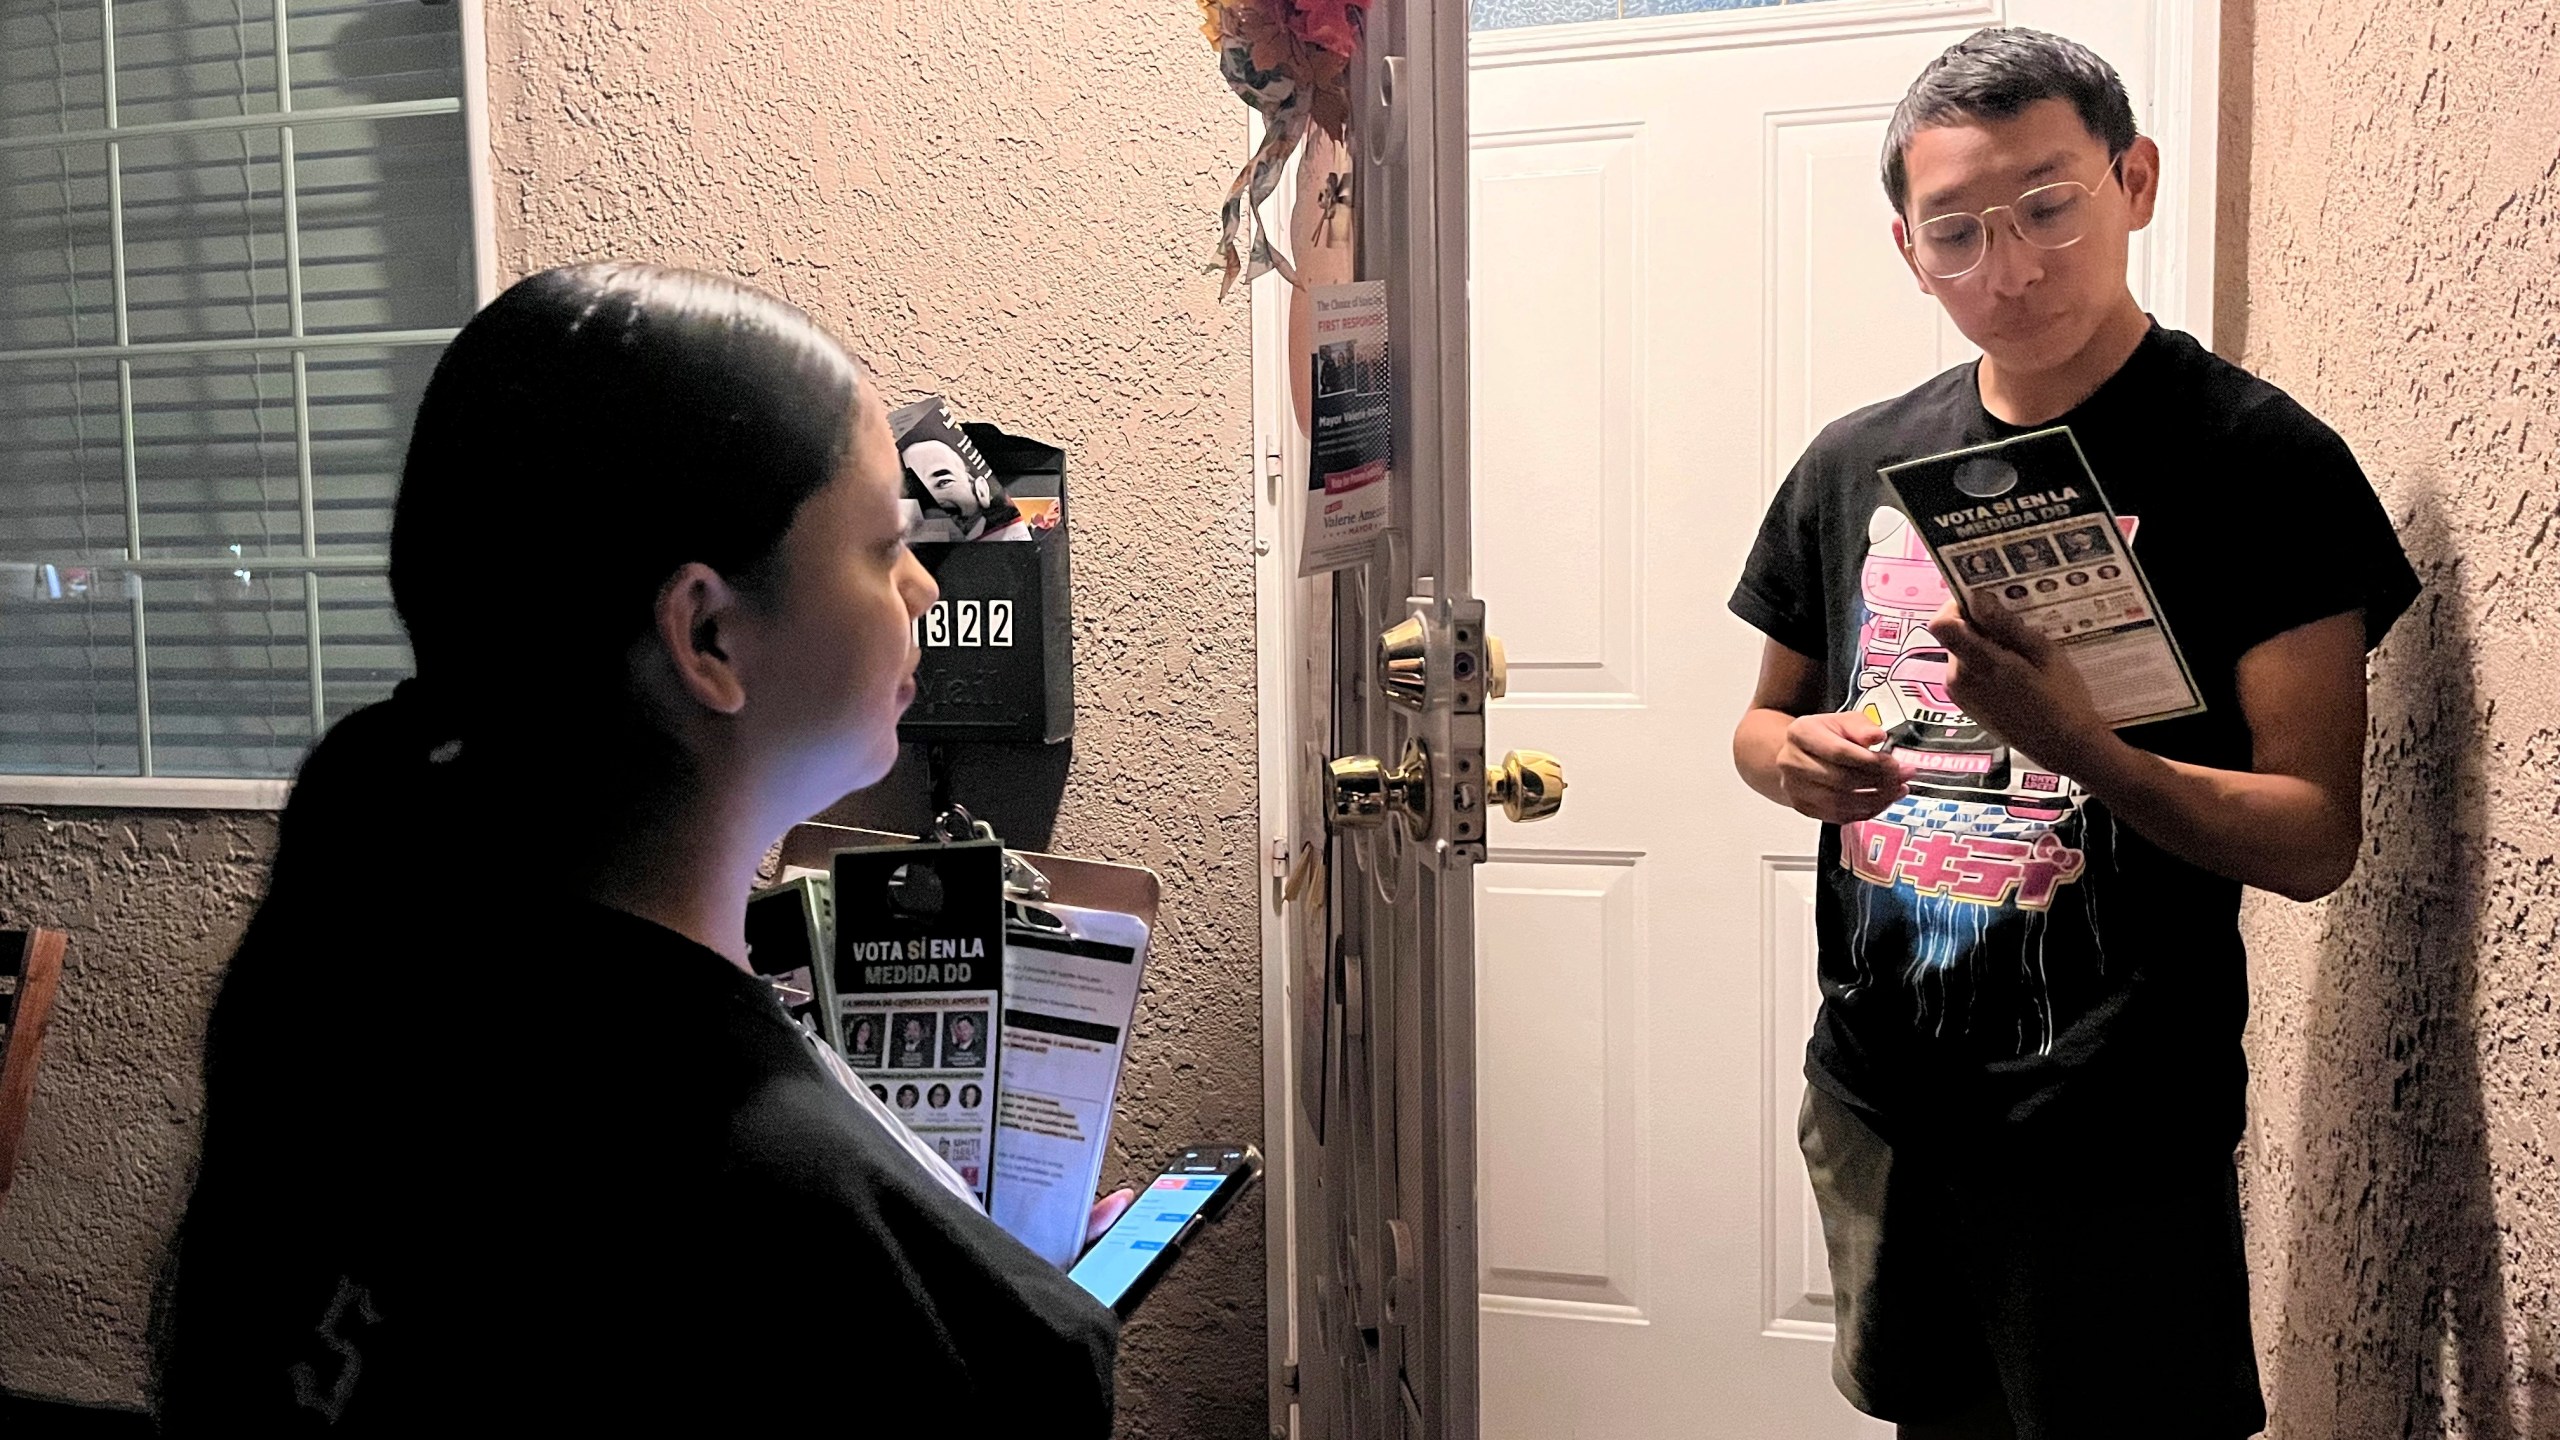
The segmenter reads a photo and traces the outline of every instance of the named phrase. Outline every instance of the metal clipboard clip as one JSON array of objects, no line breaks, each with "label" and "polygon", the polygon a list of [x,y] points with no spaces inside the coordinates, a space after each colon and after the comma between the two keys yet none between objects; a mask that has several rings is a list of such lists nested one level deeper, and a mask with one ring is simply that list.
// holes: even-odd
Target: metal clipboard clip
[{"label": "metal clipboard clip", "polygon": [[[1045,852],[1018,852],[1004,851],[1007,907],[1036,913],[1039,906],[1054,905],[1121,911],[1154,926],[1161,903],[1161,878],[1145,867]],[[911,843],[918,837],[890,832],[807,821],[787,833],[779,864],[825,869],[835,849]],[[947,834],[939,821],[925,838],[948,840],[978,838],[980,822],[955,804],[953,821],[967,827]]]},{"label": "metal clipboard clip", "polygon": [[[1002,853],[1003,885],[1008,902],[1050,900],[1052,892],[1049,878],[1019,852],[1007,847]],[[973,816],[964,805],[954,802],[937,814],[931,826],[931,839],[943,843],[967,839],[998,840],[991,825]]]}]

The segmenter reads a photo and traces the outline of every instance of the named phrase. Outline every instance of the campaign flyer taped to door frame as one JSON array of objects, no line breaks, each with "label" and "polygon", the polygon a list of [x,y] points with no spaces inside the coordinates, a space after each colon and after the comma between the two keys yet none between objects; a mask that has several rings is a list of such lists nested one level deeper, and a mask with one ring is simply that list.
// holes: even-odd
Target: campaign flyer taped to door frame
[{"label": "campaign flyer taped to door frame", "polygon": [[832,862],[837,921],[833,970],[842,1054],[854,1075],[943,1157],[985,1204],[991,1180],[1003,1002],[1003,906],[1001,845],[989,840],[837,851]]},{"label": "campaign flyer taped to door frame", "polygon": [[1299,568],[1301,578],[1364,563],[1391,522],[1393,486],[1393,387],[1386,286],[1381,280],[1317,287],[1311,291],[1314,345],[1305,528]]},{"label": "campaign flyer taped to door frame", "polygon": [[2005,610],[2055,641],[2080,673],[2107,724],[2120,728],[2196,713],[2206,707],[2133,549],[2128,527],[2115,514],[2069,426],[2061,426],[1880,468],[1879,474],[1913,524],[1968,617],[1982,607]]}]

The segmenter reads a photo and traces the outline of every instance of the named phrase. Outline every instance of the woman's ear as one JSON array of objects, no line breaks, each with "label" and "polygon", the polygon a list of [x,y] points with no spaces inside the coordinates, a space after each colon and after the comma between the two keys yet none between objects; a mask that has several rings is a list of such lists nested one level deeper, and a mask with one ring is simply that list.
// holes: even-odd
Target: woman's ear
[{"label": "woman's ear", "polygon": [[691,561],[679,569],[662,588],[655,609],[655,643],[679,684],[694,702],[719,714],[734,715],[744,709],[747,697],[740,656],[733,653],[743,637],[743,599],[734,586],[707,565]]}]

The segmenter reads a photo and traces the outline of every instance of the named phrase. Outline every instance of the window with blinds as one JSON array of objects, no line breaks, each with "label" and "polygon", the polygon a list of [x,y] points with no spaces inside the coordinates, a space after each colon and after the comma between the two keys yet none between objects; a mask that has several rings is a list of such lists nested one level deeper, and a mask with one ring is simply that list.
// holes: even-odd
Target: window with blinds
[{"label": "window with blinds", "polygon": [[458,9],[414,0],[0,0],[0,624],[0,776],[280,777],[332,719],[384,696],[410,664],[385,581],[390,510],[412,414],[438,351],[473,308],[475,272]]}]

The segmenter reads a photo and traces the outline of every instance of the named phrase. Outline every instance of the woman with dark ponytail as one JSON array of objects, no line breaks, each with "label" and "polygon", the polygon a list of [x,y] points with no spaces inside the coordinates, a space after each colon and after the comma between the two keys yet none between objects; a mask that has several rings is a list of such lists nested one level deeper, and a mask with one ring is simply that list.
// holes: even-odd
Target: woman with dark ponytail
[{"label": "woman with dark ponytail", "polygon": [[619,263],[555,270],[521,281],[470,322],[441,358],[420,408],[395,513],[391,581],[417,677],[331,728],[298,775],[268,892],[226,973],[207,1042],[205,1143],[159,1317],[161,1418],[169,1434],[456,1433],[472,1423],[596,1432],[711,1424],[728,1433],[881,1422],[923,1405],[987,1434],[1107,1435],[1116,1329],[1109,1313],[993,1225],[791,1021],[745,966],[744,906],[762,857],[786,828],[886,772],[912,685],[911,623],[936,593],[902,543],[899,464],[879,394],[844,350],[796,308],[719,277]]}]

